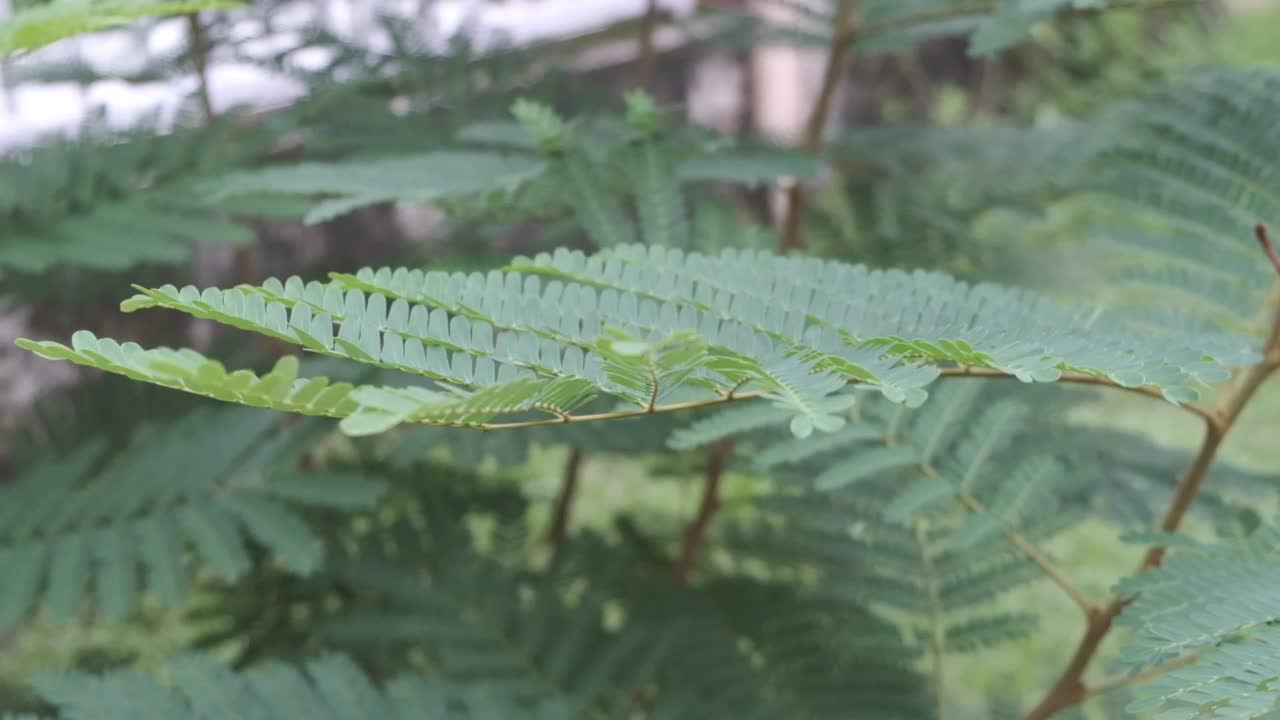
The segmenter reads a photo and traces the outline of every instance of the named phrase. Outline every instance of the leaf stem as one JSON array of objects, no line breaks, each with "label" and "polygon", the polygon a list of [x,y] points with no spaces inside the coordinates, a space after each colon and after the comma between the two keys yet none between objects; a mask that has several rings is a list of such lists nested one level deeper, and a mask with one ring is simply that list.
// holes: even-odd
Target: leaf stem
[{"label": "leaf stem", "polygon": [[[1004,532],[1008,540],[1033,563],[1053,582],[1068,595],[1088,618],[1099,609],[1080,588],[1039,548],[1021,533],[1015,530],[1009,529]],[[961,493],[958,497],[960,502],[973,512],[984,512],[986,509],[981,502],[969,495]]]},{"label": "leaf stem", "polygon": [[705,541],[705,536],[711,521],[720,505],[720,485],[728,458],[734,446],[733,439],[726,439],[713,444],[708,451],[704,478],[703,493],[697,513],[686,529],[678,558],[675,563],[673,570],[677,583],[686,584],[691,574],[700,550]]},{"label": "leaf stem", "polygon": [[1085,694],[1089,697],[1100,695],[1125,686],[1144,683],[1174,670],[1193,664],[1198,658],[1197,654],[1191,653],[1148,668],[1138,673],[1117,673],[1089,686]]},{"label": "leaf stem", "polygon": [[[1166,402],[1168,401],[1160,390],[1146,386],[1126,386],[1104,377],[1078,372],[1068,371],[1063,373],[1057,382],[1100,386],[1141,395]],[[1017,377],[997,369],[965,366],[941,369],[943,376],[957,377],[966,376],[999,379],[1013,379]],[[1199,417],[1210,425],[1220,425],[1220,419],[1215,409],[1196,403],[1178,403],[1176,407]]]},{"label": "leaf stem", "polygon": [[[715,406],[731,402],[759,398],[768,393],[762,390],[739,392],[736,388],[731,392],[717,397],[662,405],[648,403],[642,409],[580,415],[560,415],[554,418],[504,423],[485,423],[468,426],[485,431],[513,429],[581,422],[591,422],[620,419]],[[1147,387],[1122,386],[1107,378],[1076,372],[1064,372],[1057,382],[1071,384],[1085,384],[1125,391],[1157,399],[1165,400],[1159,390]],[[961,366],[940,368],[940,377],[974,377],[994,379],[1012,379],[1013,375],[996,369]],[[1216,426],[1221,422],[1218,412],[1194,403],[1182,403],[1179,407],[1202,418],[1209,424]],[[856,380],[849,384],[859,384]]]},{"label": "leaf stem", "polygon": [[947,720],[948,715],[945,694],[946,631],[943,622],[943,611],[937,574],[928,542],[927,525],[923,522],[916,522],[914,538],[921,556],[928,607],[928,628],[931,663],[931,682],[937,709],[936,720]]}]

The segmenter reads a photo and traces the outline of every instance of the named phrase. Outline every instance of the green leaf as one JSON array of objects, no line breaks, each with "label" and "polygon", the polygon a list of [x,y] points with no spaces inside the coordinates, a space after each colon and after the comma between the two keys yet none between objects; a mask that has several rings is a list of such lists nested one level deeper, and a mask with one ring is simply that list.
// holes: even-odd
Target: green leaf
[{"label": "green leaf", "polygon": [[137,19],[150,16],[186,14],[205,10],[241,8],[242,3],[225,0],[54,0],[48,4],[22,8],[7,18],[0,20],[0,54],[33,50],[69,37],[120,26]]},{"label": "green leaf", "polygon": [[854,456],[830,466],[815,478],[813,482],[815,490],[828,491],[846,487],[855,483],[906,467],[918,465],[921,460],[918,450],[909,446],[875,447],[861,450]]}]

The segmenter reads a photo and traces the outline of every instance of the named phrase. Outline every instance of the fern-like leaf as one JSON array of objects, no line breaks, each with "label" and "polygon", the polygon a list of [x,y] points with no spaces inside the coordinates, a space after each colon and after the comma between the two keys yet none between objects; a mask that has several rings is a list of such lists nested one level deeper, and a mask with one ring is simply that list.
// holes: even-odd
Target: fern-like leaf
[{"label": "fern-like leaf", "polygon": [[444,388],[357,388],[296,379],[296,360],[263,377],[231,372],[191,351],[145,350],[78,332],[71,347],[21,340],[26,349],[171,387],[247,404],[346,418],[345,429],[358,435],[383,431],[401,423],[480,425],[498,416],[550,414],[563,421],[595,395],[611,395],[634,404],[632,415],[765,396],[793,413],[792,430],[798,435],[840,428],[849,398],[838,394],[848,382],[878,390],[888,399],[914,406],[925,400],[924,386],[939,375],[938,365],[957,364],[1008,373],[1026,382],[1056,381],[1065,371],[1098,376],[1122,386],[1154,386],[1172,401],[1195,399],[1194,381],[1222,379],[1221,361],[1241,354],[1240,347],[1214,347],[1214,338],[1140,335],[1087,309],[1059,305],[1024,292],[989,286],[969,286],[936,274],[873,271],[836,262],[731,251],[712,256],[654,247],[626,246],[592,256],[564,251],[516,261],[511,271],[468,275],[386,269],[334,276],[332,282],[272,281],[257,289],[138,288],[143,293],[123,304],[125,311],[161,306],[275,337],[312,351],[426,377]]},{"label": "fern-like leaf", "polygon": [[7,579],[0,589],[0,626],[11,626],[25,619],[41,603],[56,620],[68,620],[80,613],[91,590],[99,612],[111,619],[128,618],[136,609],[143,586],[169,606],[186,600],[196,570],[185,556],[189,547],[197,563],[223,582],[237,581],[251,569],[248,538],[270,551],[290,571],[307,575],[319,566],[323,549],[318,538],[291,505],[348,509],[372,506],[383,490],[381,481],[354,473],[301,473],[287,466],[304,429],[314,433],[315,425],[280,432],[270,414],[241,409],[194,412],[163,429],[144,425],[116,456],[104,456],[102,444],[90,440],[66,456],[40,463],[26,471],[17,484],[0,492],[0,566]]}]

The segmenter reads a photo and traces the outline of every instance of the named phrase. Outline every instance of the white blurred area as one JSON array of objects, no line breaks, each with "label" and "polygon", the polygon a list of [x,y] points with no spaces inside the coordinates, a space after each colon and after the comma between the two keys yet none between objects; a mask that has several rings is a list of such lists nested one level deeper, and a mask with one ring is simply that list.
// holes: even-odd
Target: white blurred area
[{"label": "white blurred area", "polygon": [[[251,60],[295,44],[305,28],[318,26],[374,52],[388,48],[389,38],[378,28],[379,13],[412,20],[426,46],[445,48],[451,38],[463,33],[475,47],[515,46],[591,32],[647,12],[648,0],[510,0],[500,3],[476,0],[298,0],[278,5],[269,15],[250,9],[233,11],[232,37],[250,40],[240,48],[247,60],[213,60],[208,70],[209,93],[215,113],[242,106],[262,108],[287,104],[303,92],[302,84],[285,73],[273,72]],[[51,45],[0,68],[0,94],[0,153],[24,146],[49,133],[76,133],[88,113],[100,108],[109,127],[127,128],[152,115],[162,128],[171,123],[179,107],[195,91],[196,79],[191,73],[176,74],[171,81],[150,83],[96,82],[86,87],[75,83],[7,82],[23,64],[84,63],[101,73],[133,72],[145,66],[149,58],[168,56],[187,43],[187,22],[177,17],[71,39]],[[294,55],[292,62],[301,70],[321,68],[330,58],[326,49],[316,48]],[[657,7],[682,18],[693,11],[697,0],[657,0]],[[0,0],[0,17],[8,15],[12,0]]]}]

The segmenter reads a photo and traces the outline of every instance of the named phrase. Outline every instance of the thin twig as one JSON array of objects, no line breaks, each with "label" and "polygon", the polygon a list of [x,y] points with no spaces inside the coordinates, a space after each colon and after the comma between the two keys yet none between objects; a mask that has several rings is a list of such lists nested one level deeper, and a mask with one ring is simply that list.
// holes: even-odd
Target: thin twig
[{"label": "thin twig", "polygon": [[[1053,582],[1068,595],[1088,618],[1099,609],[1080,588],[1040,549],[1020,532],[1011,529],[1005,531],[1006,538],[1032,562]],[[981,502],[971,496],[962,493],[958,496],[961,503],[974,512],[984,512],[986,509]]]},{"label": "thin twig", "polygon": [[1197,654],[1191,653],[1148,668],[1138,673],[1120,673],[1110,676],[1090,685],[1086,691],[1086,697],[1094,697],[1125,686],[1141,684],[1173,671],[1192,664],[1200,658]]},{"label": "thin twig", "polygon": [[[1280,306],[1277,306],[1268,337],[1264,345],[1262,362],[1248,369],[1241,383],[1228,391],[1213,411],[1214,421],[1207,422],[1201,446],[1191,466],[1179,481],[1161,524],[1161,529],[1167,533],[1176,532],[1197,496],[1225,438],[1259,388],[1280,365]],[[1083,676],[1116,618],[1131,601],[1131,597],[1117,595],[1104,607],[1089,615],[1084,633],[1067,665],[1053,685],[1035,707],[1024,716],[1024,720],[1046,720],[1062,710],[1082,702],[1094,692],[1083,683]],[[1255,235],[1268,259],[1276,270],[1280,283],[1280,264],[1265,225],[1259,223],[1255,228]],[[1137,571],[1143,572],[1159,566],[1166,551],[1164,546],[1155,545],[1146,552]]]},{"label": "thin twig", "polygon": [[937,574],[928,542],[927,527],[922,523],[916,523],[914,538],[921,557],[928,606],[929,624],[928,642],[930,647],[931,671],[931,684],[934,693],[938,720],[946,720],[948,716],[948,707],[945,696],[946,629],[943,620],[943,610]]},{"label": "thin twig", "polygon": [[[1129,386],[1121,385],[1107,378],[1085,373],[1068,371],[1063,373],[1057,382],[1100,386],[1141,395],[1166,402],[1168,401],[1160,390],[1147,386]],[[992,368],[962,366],[955,368],[942,368],[942,375],[953,377],[967,376],[997,379],[1015,379],[1015,375]],[[1197,403],[1180,403],[1176,406],[1197,416],[1210,425],[1219,425],[1220,419],[1215,410]]]},{"label": "thin twig", "polygon": [[[1010,529],[1004,533],[1010,542],[1040,569],[1044,574],[1070,597],[1088,618],[1097,611],[1097,607],[1081,589],[1041,550],[1020,532]],[[961,493],[957,496],[960,503],[973,512],[985,512],[986,508],[981,502],[966,493]],[[918,464],[922,473],[933,479],[941,479],[941,473],[930,462],[923,462]],[[891,447],[897,444],[896,430],[893,429],[902,415],[895,413],[894,420],[885,439],[885,444]]]},{"label": "thin twig", "polygon": [[573,447],[570,452],[565,464],[560,491],[557,498],[549,540],[554,550],[560,548],[567,538],[573,506],[579,485],[581,467],[584,455],[580,447]]},{"label": "thin twig", "polygon": [[711,446],[708,451],[704,478],[703,493],[697,513],[685,531],[679,555],[673,569],[674,575],[678,583],[687,583],[705,539],[706,533],[710,523],[720,505],[720,486],[723,473],[734,444],[733,439],[724,439]]},{"label": "thin twig", "polygon": [[198,11],[186,15],[190,58],[195,74],[197,85],[196,91],[205,123],[212,122],[215,116],[209,88],[208,73],[208,45],[205,30],[200,20]]},{"label": "thin twig", "polygon": [[[807,119],[801,145],[806,152],[815,153],[821,149],[828,119],[835,94],[841,80],[849,51],[857,35],[856,15],[853,6],[854,0],[839,0],[830,46],[828,50],[819,93]],[[802,219],[807,199],[808,188],[803,182],[795,181],[787,192],[787,203],[779,249],[782,253],[801,248],[803,244]]]}]

